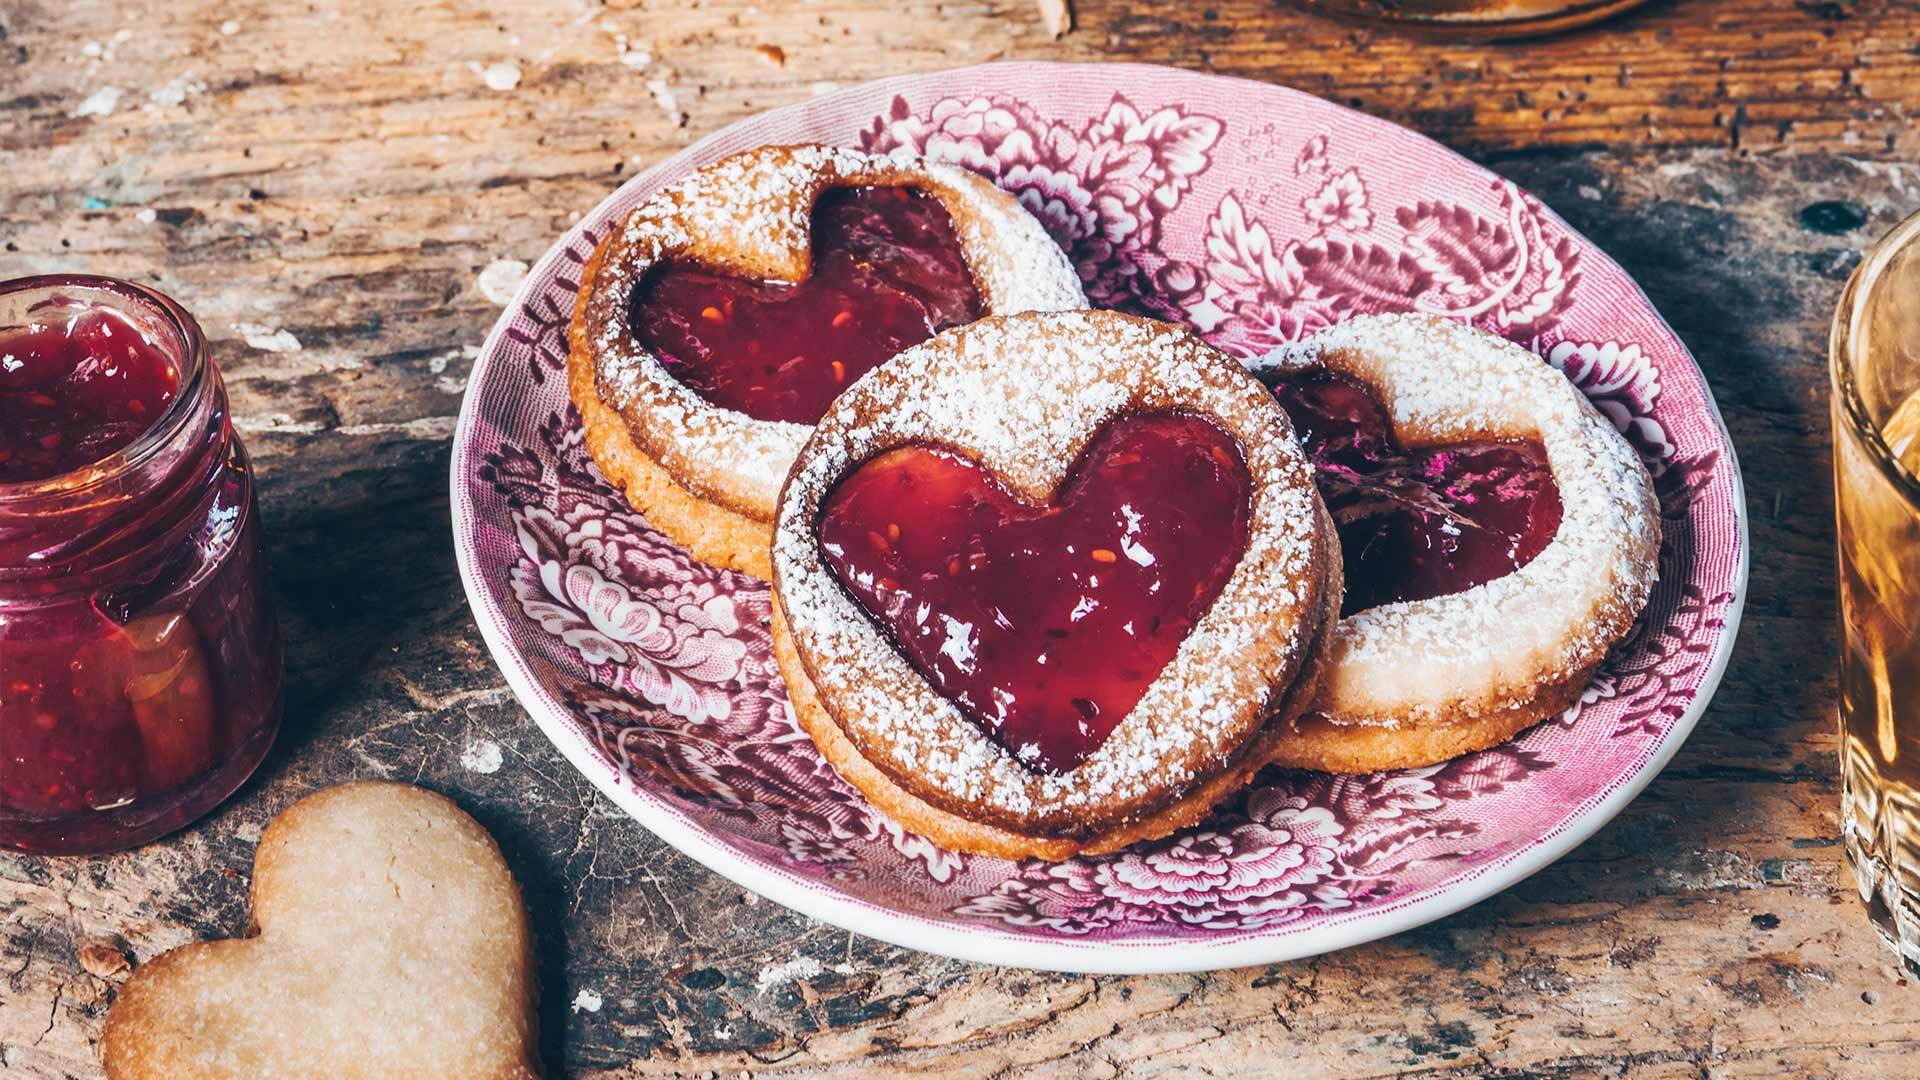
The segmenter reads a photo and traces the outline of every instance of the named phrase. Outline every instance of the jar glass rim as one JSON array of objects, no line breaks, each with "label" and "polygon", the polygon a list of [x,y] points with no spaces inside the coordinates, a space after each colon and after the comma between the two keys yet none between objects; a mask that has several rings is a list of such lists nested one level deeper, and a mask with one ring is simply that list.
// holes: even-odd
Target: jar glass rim
[{"label": "jar glass rim", "polygon": [[141,467],[175,441],[197,410],[211,369],[203,330],[191,314],[167,295],[136,282],[100,275],[73,273],[55,273],[0,281],[0,298],[33,291],[56,292],[66,290],[107,294],[146,308],[177,339],[181,369],[178,391],[167,408],[146,431],[121,449],[78,469],[41,479],[15,482],[0,482],[0,505],[15,505],[82,492]]}]

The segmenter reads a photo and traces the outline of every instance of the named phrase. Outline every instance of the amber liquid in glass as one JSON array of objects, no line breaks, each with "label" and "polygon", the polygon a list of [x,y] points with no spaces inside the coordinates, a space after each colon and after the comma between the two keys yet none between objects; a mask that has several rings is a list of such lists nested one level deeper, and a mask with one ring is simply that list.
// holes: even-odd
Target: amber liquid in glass
[{"label": "amber liquid in glass", "polygon": [[1836,502],[1842,643],[1840,695],[1843,836],[1873,920],[1911,966],[1920,961],[1920,795],[1920,510],[1882,463],[1888,457],[1912,473],[1920,473],[1920,391],[1900,402],[1880,429],[1885,446],[1872,445],[1849,420],[1839,400],[1834,407]]}]

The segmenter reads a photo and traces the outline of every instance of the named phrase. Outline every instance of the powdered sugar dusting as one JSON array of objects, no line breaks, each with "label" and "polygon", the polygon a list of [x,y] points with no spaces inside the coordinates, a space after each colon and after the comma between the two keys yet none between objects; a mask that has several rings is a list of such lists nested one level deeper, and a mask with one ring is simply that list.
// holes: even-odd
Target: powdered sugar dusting
[{"label": "powdered sugar dusting", "polygon": [[1371,385],[1387,407],[1403,444],[1428,445],[1478,438],[1538,438],[1545,447],[1562,503],[1562,520],[1553,540],[1534,560],[1513,573],[1456,594],[1376,607],[1342,619],[1335,631],[1330,669],[1316,706],[1337,721],[1390,725],[1478,714],[1525,704],[1538,690],[1591,668],[1627,629],[1650,595],[1657,573],[1660,522],[1650,477],[1631,446],[1561,374],[1524,348],[1460,324],[1421,315],[1360,316],[1254,361],[1254,367],[1323,364]]},{"label": "powdered sugar dusting", "polygon": [[[776,589],[796,645],[823,702],[867,757],[897,782],[941,806],[982,806],[1024,829],[1086,828],[1115,823],[1159,804],[1227,763],[1264,721],[1269,700],[1290,685],[1325,613],[1325,568],[1332,542],[1312,486],[1310,467],[1277,403],[1235,363],[1175,327],[1104,312],[1073,312],[990,319],[938,336],[860,379],[836,402],[803,449],[781,499],[773,548]],[[840,477],[877,453],[907,443],[941,443],[973,457],[1026,499],[1048,500],[1092,436],[1122,413],[1175,410],[1203,415],[1237,440],[1253,480],[1248,548],[1217,599],[1134,709],[1092,756],[1068,774],[1035,774],[975,726],[913,668],[830,575],[813,529],[823,498]]]},{"label": "powdered sugar dusting", "polygon": [[639,345],[627,325],[627,298],[649,268],[667,258],[687,258],[726,272],[768,280],[799,280],[809,271],[811,206],[820,192],[835,185],[898,184],[914,186],[941,200],[954,222],[962,250],[989,314],[1078,308],[1086,304],[1074,269],[1043,227],[1012,198],[971,173],[904,155],[882,157],[842,148],[809,145],[757,149],[723,159],[648,199],[607,240],[582,318],[602,394],[625,417],[638,445],[688,490],[770,520],[780,484],[809,429],[804,425],[756,419],[709,403],[673,378],[656,356]]}]

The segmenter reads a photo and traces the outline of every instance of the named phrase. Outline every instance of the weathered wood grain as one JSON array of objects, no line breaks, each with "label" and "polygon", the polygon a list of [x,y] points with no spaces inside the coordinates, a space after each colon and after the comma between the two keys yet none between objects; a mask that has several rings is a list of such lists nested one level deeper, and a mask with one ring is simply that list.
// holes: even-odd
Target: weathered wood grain
[{"label": "weathered wood grain", "polygon": [[[1316,22],[1261,0],[1077,0],[1075,32],[1051,42],[1031,0],[759,0],[389,5],[0,0],[0,277],[65,267],[140,277],[180,297],[211,330],[262,484],[291,659],[288,729],[260,777],[204,825],[130,855],[82,861],[0,857],[0,1075],[96,1077],[93,1049],[121,950],[137,964],[178,943],[242,930],[253,843],[272,814],[314,787],[358,776],[413,779],[453,793],[499,836],[526,888],[543,942],[546,1048],[556,1075],[953,1076],[1628,1076],[1632,1078],[1907,1075],[1920,1037],[1920,1003],[1866,928],[1834,842],[1831,538],[1822,360],[1826,315],[1860,247],[1920,199],[1909,111],[1920,99],[1920,11],[1905,3],[1672,0],[1595,32],[1521,46],[1439,48]],[[979,968],[883,946],[759,902],[662,845],[598,797],[527,722],[489,661],[463,606],[445,529],[448,442],[470,358],[498,310],[478,282],[496,260],[528,261],[621,178],[726,122],[867,77],[1005,57],[1140,58],[1289,83],[1414,126],[1478,156],[1537,192],[1632,270],[1701,358],[1747,469],[1754,530],[1753,586],[1740,648],[1701,730],[1641,800],[1575,855],[1496,899],[1420,931],[1309,962],[1191,977],[1081,978]],[[1839,236],[1803,229],[1798,210],[1825,198],[1858,204],[1867,225]]]}]

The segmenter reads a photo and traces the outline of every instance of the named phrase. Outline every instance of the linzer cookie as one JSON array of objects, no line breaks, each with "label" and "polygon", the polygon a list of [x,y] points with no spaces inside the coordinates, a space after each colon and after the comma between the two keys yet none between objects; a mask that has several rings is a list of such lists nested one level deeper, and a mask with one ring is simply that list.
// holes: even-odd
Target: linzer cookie
[{"label": "linzer cookie", "polygon": [[1176,327],[1112,313],[1083,311],[988,318],[910,349],[836,398],[801,449],[780,500],[773,551],[775,652],[799,721],[837,770],[895,820],[949,848],[1013,857],[1061,858],[1116,849],[1187,825],[1243,785],[1275,752],[1313,692],[1324,641],[1336,617],[1340,583],[1336,538],[1284,410],[1240,365]]},{"label": "linzer cookie", "polygon": [[1316,467],[1317,481],[1338,526],[1344,561],[1343,617],[1332,636],[1326,675],[1296,738],[1280,744],[1280,763],[1352,773],[1427,765],[1496,744],[1570,706],[1610,648],[1625,636],[1650,595],[1656,574],[1661,527],[1651,479],[1632,448],[1563,376],[1530,352],[1497,337],[1437,318],[1398,315],[1358,317],[1272,354],[1254,367],[1290,414]]},{"label": "linzer cookie", "polygon": [[965,170],[914,159],[811,145],[761,148],[724,159],[649,198],[604,240],[585,269],[570,330],[569,391],[584,420],[587,447],[602,471],[653,524],[704,561],[766,577],[776,495],[797,450],[835,397],[867,371],[938,332],[992,314],[1079,308],[1086,304],[1073,267],[1041,226],[1014,198]]}]

